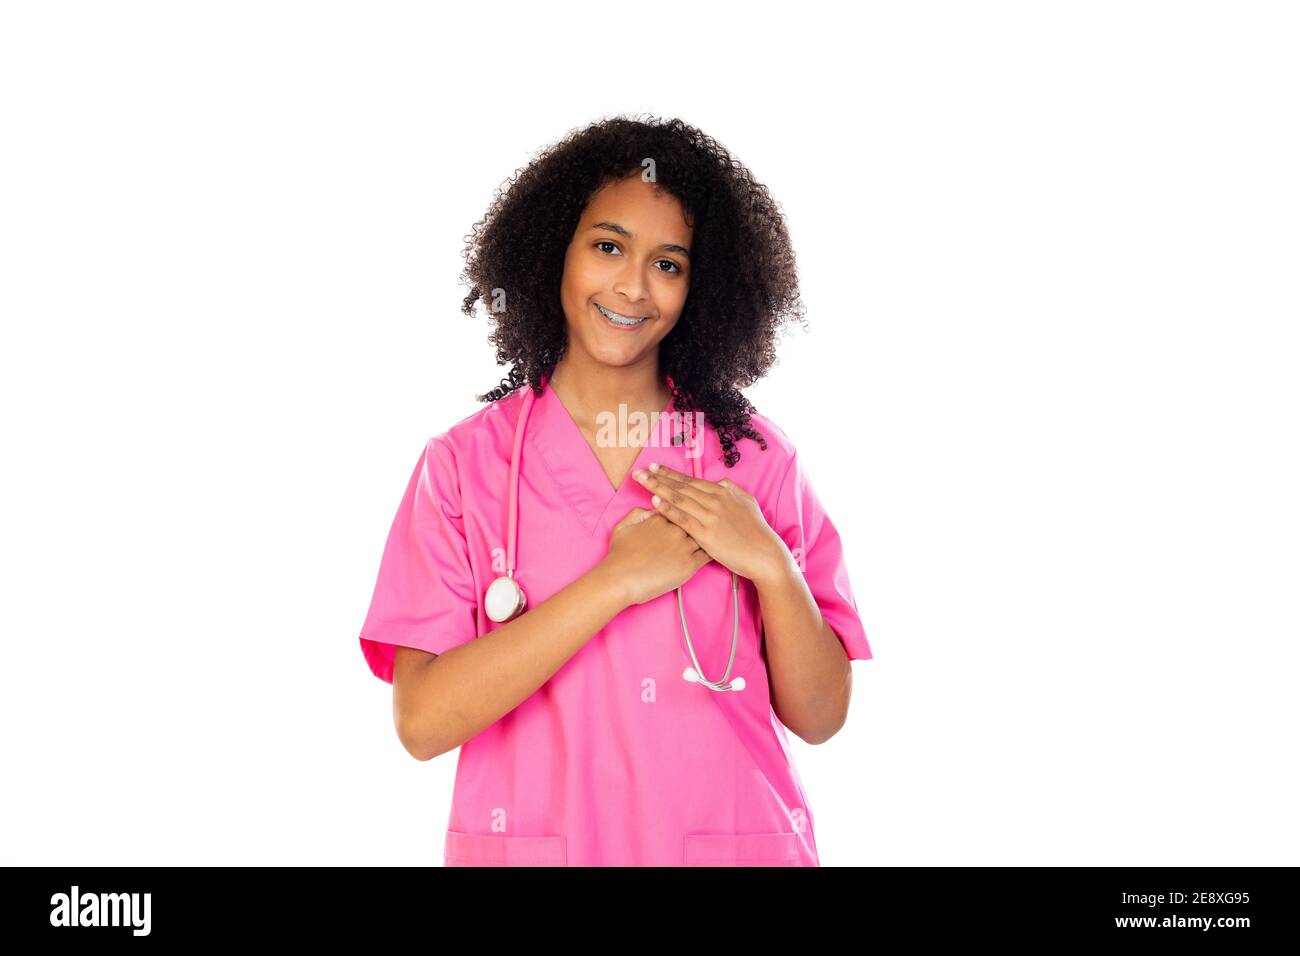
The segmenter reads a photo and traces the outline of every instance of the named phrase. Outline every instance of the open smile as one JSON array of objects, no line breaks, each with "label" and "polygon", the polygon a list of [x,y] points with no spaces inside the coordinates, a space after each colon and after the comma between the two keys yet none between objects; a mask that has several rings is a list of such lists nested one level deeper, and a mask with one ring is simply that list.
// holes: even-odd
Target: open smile
[{"label": "open smile", "polygon": [[616,313],[606,309],[598,304],[596,304],[596,308],[606,319],[608,324],[618,328],[634,328],[645,322],[649,316],[627,316]]}]

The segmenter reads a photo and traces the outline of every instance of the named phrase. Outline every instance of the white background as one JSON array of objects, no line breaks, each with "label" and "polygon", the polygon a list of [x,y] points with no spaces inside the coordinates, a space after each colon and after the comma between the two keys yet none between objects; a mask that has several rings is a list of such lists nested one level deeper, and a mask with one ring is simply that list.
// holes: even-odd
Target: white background
[{"label": "white background", "polygon": [[1297,349],[1300,198],[1295,7],[1261,3],[914,3],[842,4],[560,4],[224,3],[6,4],[0,11],[0,387],[3,391],[3,862],[34,865],[440,864],[456,756],[413,761],[394,734],[390,687],[370,674],[357,643],[389,525],[425,440],[481,407],[472,397],[500,381],[484,321],[460,314],[463,238],[513,171],[569,130],[617,113],[678,116],[716,137],[769,186],[789,218],[810,325],[786,335],[779,365],[748,396],[792,438],[841,534],[874,661],[857,662],[849,723],[824,746],[790,742],[813,810],[822,865],[1296,865],[1295,745],[1300,563]]}]

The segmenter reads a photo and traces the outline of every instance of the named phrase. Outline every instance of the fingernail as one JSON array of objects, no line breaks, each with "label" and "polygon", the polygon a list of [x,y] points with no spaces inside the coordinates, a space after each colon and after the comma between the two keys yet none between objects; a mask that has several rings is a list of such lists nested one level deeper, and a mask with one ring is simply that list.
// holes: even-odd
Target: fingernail
[{"label": "fingernail", "polygon": [[647,476],[645,471],[639,469],[634,473],[634,477],[640,480],[644,480]]},{"label": "fingernail", "polygon": [[661,500],[660,496],[654,495],[652,498],[652,503],[657,506]]},{"label": "fingernail", "polygon": [[659,466],[658,463],[652,462],[649,466],[651,471],[657,471]]}]

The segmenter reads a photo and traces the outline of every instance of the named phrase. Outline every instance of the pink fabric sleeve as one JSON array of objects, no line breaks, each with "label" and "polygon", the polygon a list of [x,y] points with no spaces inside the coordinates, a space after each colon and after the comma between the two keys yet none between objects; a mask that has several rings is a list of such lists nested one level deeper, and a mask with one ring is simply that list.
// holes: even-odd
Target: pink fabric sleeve
[{"label": "pink fabric sleeve", "polygon": [[795,451],[792,456],[779,491],[773,528],[784,541],[794,557],[825,620],[841,641],[850,660],[869,659],[873,657],[853,596],[842,543],[838,531],[823,508]]},{"label": "pink fabric sleeve", "polygon": [[465,534],[457,469],[452,451],[439,436],[429,440],[410,479],[387,538],[369,611],[359,637],[362,652],[374,675],[392,684],[396,644],[439,654],[477,637],[477,601]]}]

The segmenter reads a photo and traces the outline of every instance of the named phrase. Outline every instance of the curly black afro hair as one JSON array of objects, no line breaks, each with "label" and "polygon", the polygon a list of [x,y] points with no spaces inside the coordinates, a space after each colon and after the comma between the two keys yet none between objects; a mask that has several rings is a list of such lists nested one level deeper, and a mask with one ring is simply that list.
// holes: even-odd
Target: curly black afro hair
[{"label": "curly black afro hair", "polygon": [[614,117],[593,123],[541,151],[497,191],[489,209],[467,238],[461,283],[470,287],[461,311],[473,317],[476,302],[483,302],[494,328],[488,340],[496,347],[497,364],[512,366],[497,388],[475,398],[481,402],[500,400],[526,382],[540,396],[542,375],[549,376],[567,346],[566,320],[561,303],[561,283],[566,251],[588,200],[601,186],[642,171],[645,158],[654,159],[654,183],[678,199],[693,227],[690,289],[677,323],[659,345],[659,369],[672,377],[675,406],[682,411],[700,410],[719,436],[728,468],[740,459],[737,438],[749,437],[766,450],[767,442],[749,423],[754,407],[740,391],[766,374],[775,361],[779,329],[792,319],[804,322],[804,307],[799,295],[795,257],[780,207],[761,184],[715,140],[678,119]]}]

